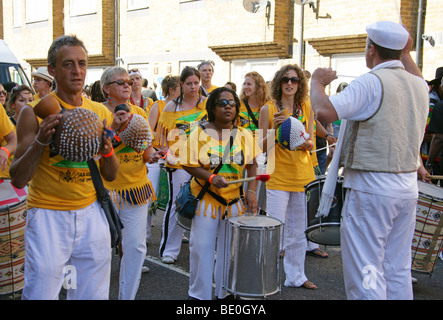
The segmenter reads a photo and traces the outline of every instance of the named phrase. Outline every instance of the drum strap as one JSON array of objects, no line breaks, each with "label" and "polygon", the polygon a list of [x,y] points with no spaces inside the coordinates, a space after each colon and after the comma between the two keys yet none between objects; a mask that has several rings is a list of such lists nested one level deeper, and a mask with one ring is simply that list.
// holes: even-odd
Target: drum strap
[{"label": "drum strap", "polygon": [[[233,129],[230,136],[230,140],[228,144],[227,144],[223,154],[221,162],[218,165],[213,172],[213,174],[217,174],[220,170],[223,164],[230,153],[231,148],[233,144],[237,131],[237,126],[234,125]],[[198,201],[202,199],[205,193],[207,192],[210,194],[219,201],[221,201],[214,196],[220,197],[219,198],[225,202],[220,202],[223,204],[227,202],[222,198],[211,191],[209,190],[210,184],[209,182],[206,182],[204,186],[201,185],[195,177],[194,178],[194,179],[202,188],[196,199],[198,200]],[[203,130],[205,130],[205,129],[204,125],[200,125]]]},{"label": "drum strap", "polygon": [[248,113],[249,116],[257,128],[259,127],[258,121],[255,117],[249,105],[247,100],[245,100],[243,101],[247,109]]}]

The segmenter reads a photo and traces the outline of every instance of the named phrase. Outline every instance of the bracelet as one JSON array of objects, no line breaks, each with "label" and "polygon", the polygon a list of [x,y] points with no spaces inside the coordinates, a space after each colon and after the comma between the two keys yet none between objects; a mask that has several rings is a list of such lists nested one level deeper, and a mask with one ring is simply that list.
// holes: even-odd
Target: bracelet
[{"label": "bracelet", "polygon": [[51,142],[51,141],[47,143],[43,143],[38,140],[36,136],[34,140],[39,144],[43,146],[46,146],[50,144]]},{"label": "bracelet", "polygon": [[252,192],[256,194],[256,191],[252,190],[247,190],[247,192]]},{"label": "bracelet", "polygon": [[310,142],[310,146],[306,149],[309,150],[311,150],[313,146],[313,144],[314,143]]},{"label": "bracelet", "polygon": [[9,159],[10,155],[10,151],[5,147],[1,147],[0,150],[4,150],[7,154]]},{"label": "bracelet", "polygon": [[107,154],[102,154],[101,153],[102,157],[107,158],[111,157],[114,153],[114,148],[112,148],[112,150]]},{"label": "bracelet", "polygon": [[210,184],[212,184],[212,180],[216,175],[217,174],[212,174],[209,178],[209,180],[208,180]]}]

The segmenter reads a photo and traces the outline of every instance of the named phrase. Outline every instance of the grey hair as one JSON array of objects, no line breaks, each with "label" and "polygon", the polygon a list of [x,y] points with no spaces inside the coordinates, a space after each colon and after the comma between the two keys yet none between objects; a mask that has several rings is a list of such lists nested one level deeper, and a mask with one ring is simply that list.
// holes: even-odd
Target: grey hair
[{"label": "grey hair", "polygon": [[203,61],[197,66],[197,70],[200,70],[203,66],[208,65],[211,67],[213,72],[214,72],[214,67],[215,63],[213,61],[209,60],[207,61]]},{"label": "grey hair", "polygon": [[128,73],[126,69],[122,67],[118,66],[113,66],[115,67],[110,67],[106,68],[102,74],[100,81],[100,87],[104,97],[107,99],[109,98],[108,94],[103,90],[103,87],[111,82],[114,75],[128,75]]},{"label": "grey hair", "polygon": [[82,40],[81,40],[74,35],[64,35],[54,40],[50,47],[48,51],[47,61],[49,66],[55,67],[56,63],[57,55],[59,49],[64,46],[78,46],[82,47],[85,51],[87,56],[88,52]]}]

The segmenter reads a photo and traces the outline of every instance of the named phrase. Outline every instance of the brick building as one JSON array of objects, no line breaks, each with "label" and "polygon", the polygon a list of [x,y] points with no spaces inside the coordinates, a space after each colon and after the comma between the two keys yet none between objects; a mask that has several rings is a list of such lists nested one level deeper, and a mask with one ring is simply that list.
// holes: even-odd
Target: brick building
[{"label": "brick building", "polygon": [[260,72],[266,80],[271,80],[276,70],[287,62],[301,64],[303,68],[313,71],[318,66],[331,66],[342,76],[331,85],[331,93],[340,81],[349,81],[367,70],[364,60],[364,52],[366,36],[365,26],[377,20],[402,21],[416,39],[418,32],[432,37],[434,46],[429,41],[419,40],[415,57],[420,64],[426,79],[433,79],[436,67],[443,66],[443,10],[438,0],[274,0],[267,1],[226,0],[1,0],[0,5],[1,16],[0,35],[19,58],[28,63],[28,74],[33,69],[46,64],[47,51],[53,39],[63,34],[75,34],[84,41],[89,52],[89,64],[87,83],[91,83],[100,77],[102,70],[108,66],[118,64],[128,68],[138,68],[148,80],[151,86],[167,74],[178,74],[185,65],[196,65],[203,60],[213,60],[215,64],[214,84],[222,85],[227,81],[234,81],[240,89],[244,73],[252,70]]}]

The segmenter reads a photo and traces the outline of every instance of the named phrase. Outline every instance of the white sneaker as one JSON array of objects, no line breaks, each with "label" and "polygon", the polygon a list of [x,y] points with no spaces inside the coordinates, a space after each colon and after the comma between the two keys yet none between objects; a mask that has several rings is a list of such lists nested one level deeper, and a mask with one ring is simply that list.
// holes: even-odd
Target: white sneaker
[{"label": "white sneaker", "polygon": [[165,256],[161,258],[161,261],[166,264],[171,264],[175,263],[175,261],[172,257],[168,256]]},{"label": "white sneaker", "polygon": [[149,272],[149,268],[146,266],[142,266],[142,273],[148,273]]}]

